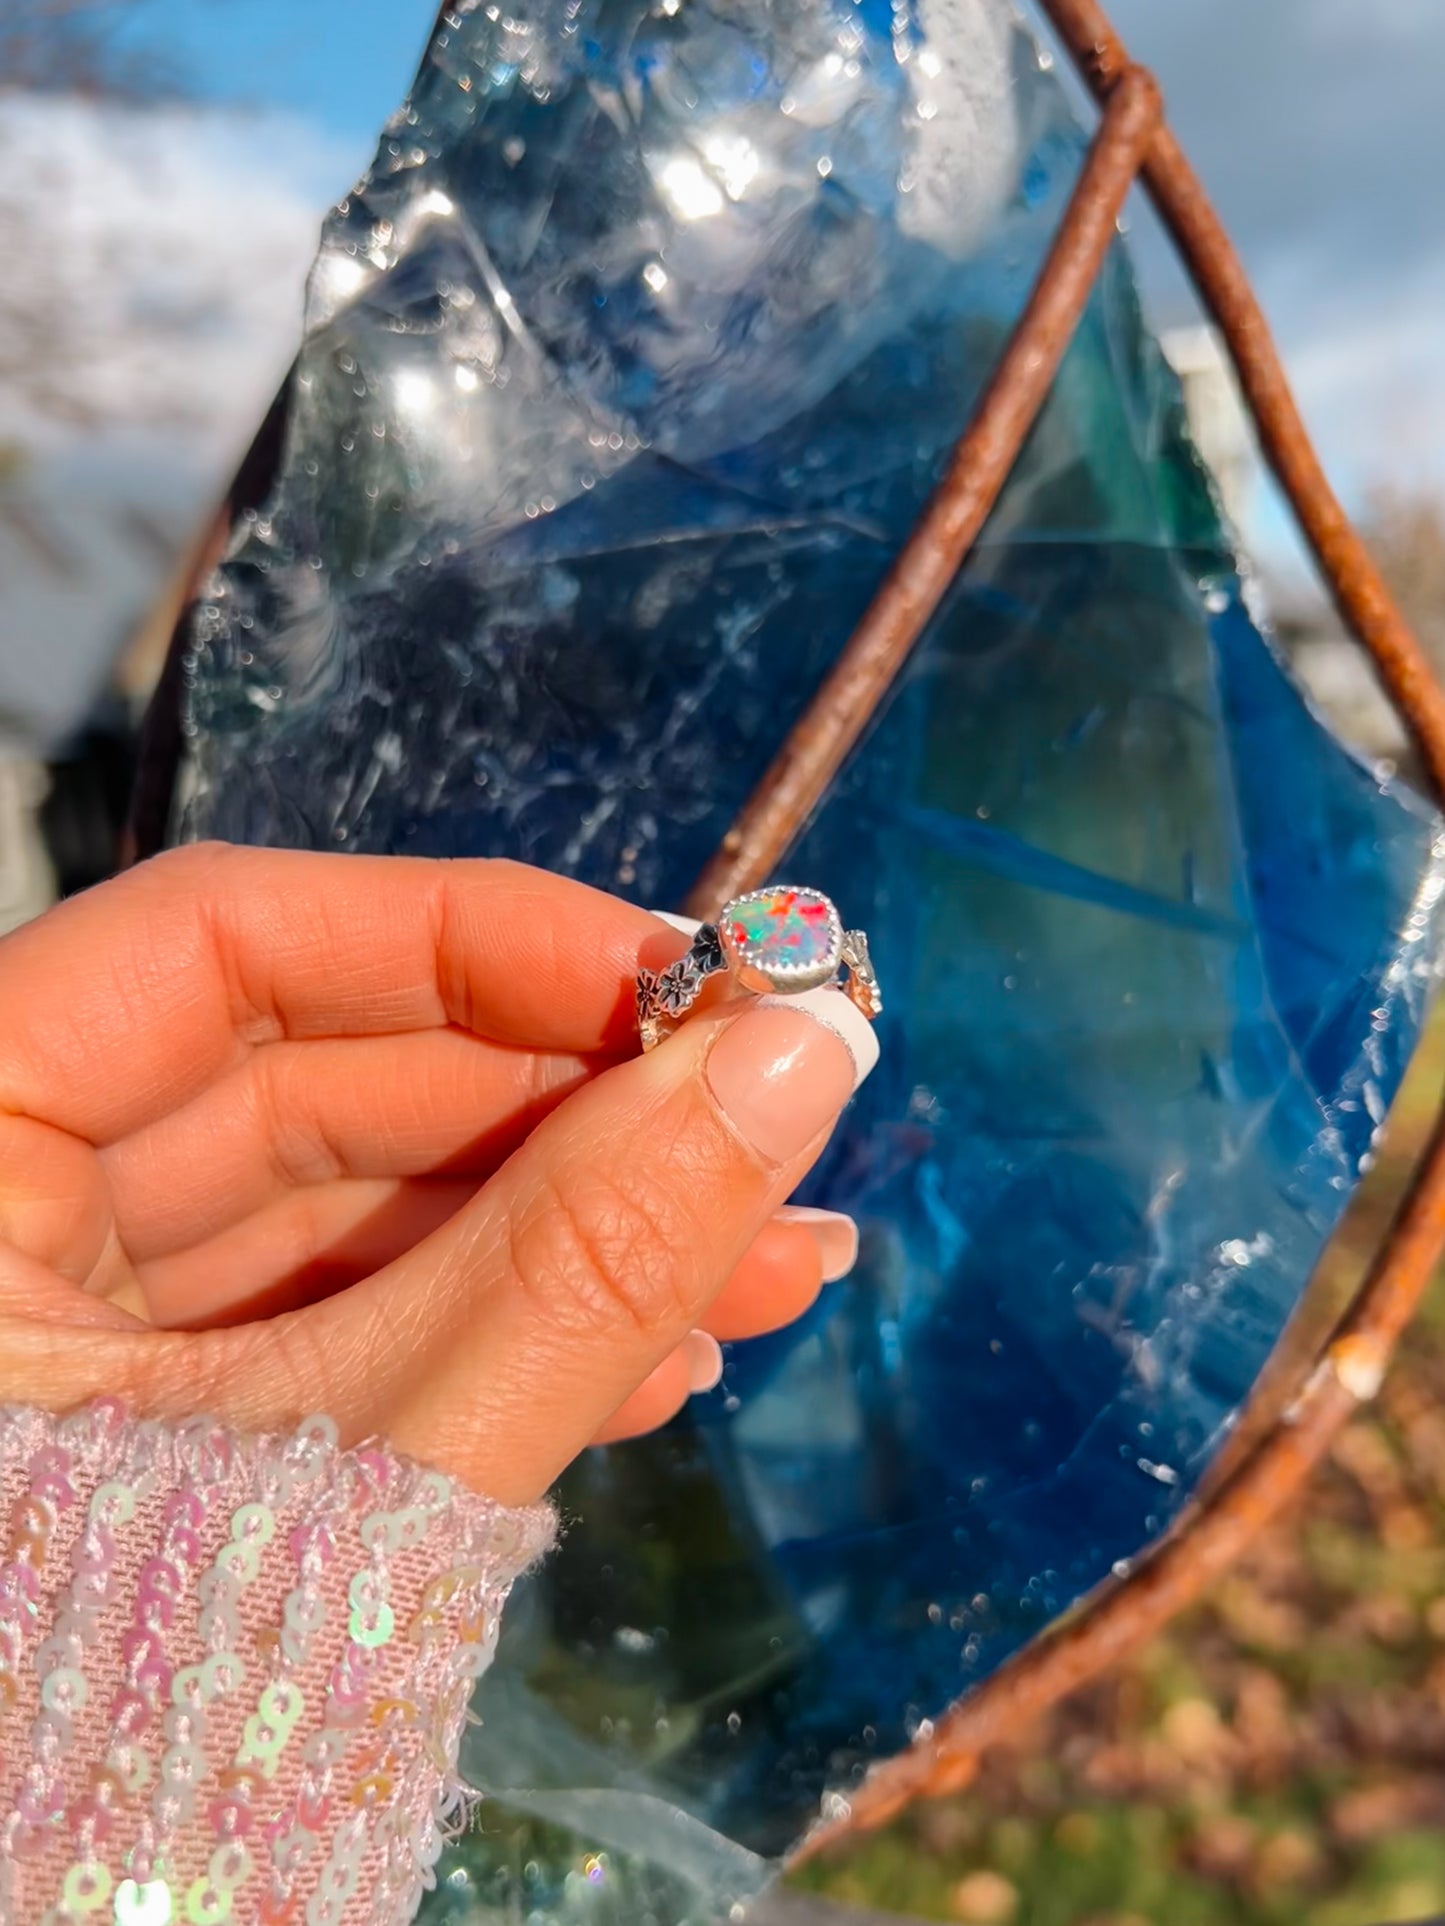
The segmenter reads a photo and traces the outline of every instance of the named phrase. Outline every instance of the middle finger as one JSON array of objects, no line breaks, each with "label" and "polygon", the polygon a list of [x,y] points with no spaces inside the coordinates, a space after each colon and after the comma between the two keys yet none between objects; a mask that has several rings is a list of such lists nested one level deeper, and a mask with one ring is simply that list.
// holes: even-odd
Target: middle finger
[{"label": "middle finger", "polygon": [[301,1189],[346,1180],[394,1180],[425,1176],[485,1179],[562,1099],[603,1065],[578,1056],[537,1054],[453,1028],[391,1036],[265,1045],[187,1105],[100,1152],[122,1241],[136,1264],[190,1250]]}]

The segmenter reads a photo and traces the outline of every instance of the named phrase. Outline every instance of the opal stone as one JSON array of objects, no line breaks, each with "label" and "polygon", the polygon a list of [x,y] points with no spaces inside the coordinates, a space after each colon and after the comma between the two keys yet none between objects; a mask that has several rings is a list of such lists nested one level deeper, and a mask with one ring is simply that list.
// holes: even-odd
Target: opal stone
[{"label": "opal stone", "polygon": [[[490,1798],[439,1868],[431,1918],[669,1926],[718,1919],[760,1886],[813,1815],[1167,1526],[1206,1473],[1352,1192],[1416,1036],[1441,949],[1440,822],[1419,800],[1345,754],[1307,710],[1262,628],[1120,247],[1113,252],[1009,484],[916,653],[785,863],[867,930],[886,997],[879,1062],[804,1192],[860,1219],[860,1263],[789,1331],[730,1349],[724,1381],[660,1436],[586,1456],[565,1482],[563,1548],[513,1600],[462,1763]],[[190,642],[178,835],[355,850],[524,857],[664,908],[680,903],[865,609],[949,458],[1056,230],[1085,148],[1065,92],[999,0],[520,0],[448,9],[367,177],[327,221],[294,376]]]},{"label": "opal stone", "polygon": [[827,898],[812,890],[787,887],[778,887],[748,894],[727,907],[719,929],[728,955],[766,977],[776,972],[781,986],[791,978],[805,986],[838,968],[840,933],[836,913]]}]

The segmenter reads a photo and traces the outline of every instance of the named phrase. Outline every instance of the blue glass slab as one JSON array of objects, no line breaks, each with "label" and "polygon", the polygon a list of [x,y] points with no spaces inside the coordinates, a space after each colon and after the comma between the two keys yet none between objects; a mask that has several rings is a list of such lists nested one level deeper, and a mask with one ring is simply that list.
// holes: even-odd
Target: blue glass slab
[{"label": "blue glass slab", "polygon": [[[860,1265],[788,1333],[731,1349],[723,1384],[660,1437],[590,1455],[566,1480],[564,1548],[513,1604],[463,1765],[494,1797],[442,1866],[430,1918],[671,1926],[720,1918],[760,1886],[815,1813],[1167,1526],[1199,1481],[1304,1289],[1412,1051],[1440,953],[1441,824],[1419,800],[1352,760],[1307,710],[1262,630],[1120,246],[1109,260],[1055,386],[984,534],[896,687],[785,866],[869,930],[887,1000],[881,1066],[853,1105],[806,1194],[861,1220]],[[462,6],[442,16],[408,107],[387,128],[372,173],[327,222],[276,470],[199,609],[189,655],[179,836],[375,851],[522,856],[661,907],[680,901],[846,639],[932,488],[1025,299],[1078,171],[1085,142],[1059,85],[1010,13],[983,0],[538,0],[523,13]]]}]

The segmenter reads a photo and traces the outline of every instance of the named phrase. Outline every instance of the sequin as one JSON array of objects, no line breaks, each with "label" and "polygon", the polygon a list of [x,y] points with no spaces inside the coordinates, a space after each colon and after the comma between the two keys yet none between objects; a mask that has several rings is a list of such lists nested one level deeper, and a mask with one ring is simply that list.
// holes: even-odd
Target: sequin
[{"label": "sequin", "polygon": [[47,1709],[69,1717],[84,1708],[88,1697],[88,1685],[83,1673],[73,1667],[63,1666],[54,1670],[43,1680],[40,1690],[41,1702]]},{"label": "sequin", "polygon": [[201,1556],[201,1541],[199,1532],[188,1523],[178,1522],[169,1527],[168,1542],[174,1555],[182,1560],[188,1567],[193,1568],[199,1563]]},{"label": "sequin", "polygon": [[61,1666],[78,1666],[83,1657],[83,1642],[76,1634],[56,1632],[42,1642],[35,1652],[35,1669],[43,1675]]},{"label": "sequin", "polygon": [[238,1644],[241,1634],[240,1618],[234,1606],[228,1601],[223,1604],[214,1604],[204,1607],[197,1617],[197,1631],[203,1643],[212,1644],[219,1642],[229,1649]]},{"label": "sequin", "polygon": [[63,1507],[75,1502],[74,1486],[70,1475],[74,1465],[70,1453],[60,1446],[44,1446],[31,1457],[29,1469],[32,1488],[42,1495],[53,1499]]},{"label": "sequin", "polygon": [[111,1751],[109,1763],[119,1777],[126,1793],[132,1797],[140,1793],[150,1784],[153,1774],[150,1759],[144,1750],[137,1745],[122,1743]]},{"label": "sequin", "polygon": [[73,1802],[69,1812],[70,1825],[77,1837],[85,1837],[89,1848],[93,1848],[104,1844],[114,1830],[115,1814],[108,1805],[91,1795]]},{"label": "sequin", "polygon": [[319,1835],[325,1829],[332,1807],[331,1797],[311,1789],[298,1792],[295,1804],[297,1822],[310,1832]]},{"label": "sequin", "polygon": [[184,1582],[180,1571],[174,1562],[162,1555],[155,1555],[146,1560],[140,1570],[137,1582],[137,1593],[141,1596],[160,1595],[174,1603],[183,1594]]},{"label": "sequin", "polygon": [[121,1656],[134,1683],[143,1683],[146,1675],[162,1669],[166,1674],[168,1685],[174,1674],[162,1640],[156,1631],[138,1626],[130,1628],[123,1636],[121,1642]]},{"label": "sequin", "polygon": [[150,1724],[150,1705],[143,1692],[135,1690],[135,1685],[122,1685],[110,1703],[110,1721],[123,1739],[132,1739]]},{"label": "sequin", "polygon": [[246,1679],[246,1667],[238,1652],[231,1650],[224,1650],[213,1654],[202,1663],[200,1670],[204,1696],[208,1702],[238,1689]]},{"label": "sequin", "polygon": [[312,1596],[300,1591],[293,1591],[287,1598],[283,1607],[283,1618],[286,1625],[297,1633],[307,1634],[316,1631],[324,1621],[324,1604],[319,1596]]},{"label": "sequin", "polygon": [[233,1541],[251,1541],[261,1545],[270,1544],[275,1532],[275,1520],[271,1508],[260,1502],[251,1502],[240,1507],[232,1514],[230,1522]]},{"label": "sequin", "polygon": [[171,1689],[172,1702],[177,1706],[195,1708],[205,1703],[202,1666],[197,1663],[179,1667],[172,1676]]},{"label": "sequin", "polygon": [[114,1926],[169,1926],[173,1918],[173,1902],[169,1884],[163,1879],[153,1879],[140,1884],[134,1878],[126,1878],[116,1888],[114,1898]]},{"label": "sequin", "polygon": [[174,1624],[176,1607],[174,1600],[162,1592],[154,1591],[138,1597],[135,1616],[138,1624],[155,1631],[170,1630]]},{"label": "sequin", "polygon": [[392,1468],[385,1453],[374,1447],[364,1445],[354,1448],[351,1454],[352,1467],[360,1471],[374,1488],[383,1489],[390,1483]]},{"label": "sequin", "polygon": [[224,1839],[241,1839],[249,1834],[255,1824],[255,1815],[248,1801],[237,1791],[228,1791],[212,1801],[207,1814],[212,1831],[218,1837]]},{"label": "sequin", "polygon": [[292,1824],[284,1831],[277,1830],[271,1848],[273,1864],[282,1873],[293,1874],[303,1868],[316,1849],[316,1839],[303,1828]]},{"label": "sequin", "polygon": [[304,1419],[298,1427],[295,1435],[298,1440],[315,1440],[320,1441],[334,1448],[338,1442],[339,1436],[338,1427],[330,1417],[322,1413],[314,1413]]},{"label": "sequin", "polygon": [[182,1488],[167,1494],[162,1507],[162,1521],[167,1532],[179,1524],[198,1529],[205,1523],[207,1507],[204,1497],[198,1491]]},{"label": "sequin", "polygon": [[33,1780],[24,1787],[17,1800],[17,1810],[21,1818],[29,1825],[38,1827],[47,1826],[62,1816],[65,1806],[63,1786],[58,1778],[48,1780],[41,1778],[38,1782]]},{"label": "sequin", "polygon": [[425,1536],[430,1521],[428,1513],[418,1506],[387,1512],[372,1512],[361,1522],[358,1534],[364,1546],[369,1550],[384,1549],[393,1551],[411,1548],[420,1543]]},{"label": "sequin", "polygon": [[111,1480],[99,1486],[91,1497],[88,1514],[91,1521],[112,1525],[129,1523],[134,1517],[136,1498],[133,1488],[119,1481]]},{"label": "sequin", "polygon": [[416,1721],[419,1709],[413,1700],[389,1696],[378,1701],[372,1709],[371,1716],[372,1723],[380,1726],[392,1721],[405,1725]]},{"label": "sequin", "polygon": [[417,1501],[430,1511],[441,1511],[451,1503],[454,1491],[453,1482],[441,1472],[428,1470],[419,1477],[416,1489]]},{"label": "sequin", "polygon": [[162,1780],[169,1786],[194,1786],[203,1778],[206,1767],[205,1756],[198,1746],[190,1745],[176,1745],[168,1748],[162,1757],[160,1767]]},{"label": "sequin", "polygon": [[199,1743],[205,1729],[205,1712],[195,1712],[188,1708],[172,1706],[162,1716],[162,1729],[167,1738],[175,1744],[181,1745]]},{"label": "sequin", "polygon": [[62,1901],[65,1906],[76,1912],[89,1913],[100,1910],[111,1897],[113,1882],[109,1869],[101,1862],[90,1862],[85,1864],[73,1864],[67,1871],[62,1889]]},{"label": "sequin", "polygon": [[243,1583],[250,1583],[258,1576],[260,1568],[260,1551],[255,1543],[232,1541],[226,1545],[217,1553],[215,1563],[218,1570],[231,1576]]},{"label": "sequin", "polygon": [[107,1526],[99,1522],[93,1522],[87,1528],[79,1542],[74,1562],[74,1570],[81,1575],[108,1574],[116,1561],[117,1547],[114,1535]]},{"label": "sequin", "polygon": [[53,1836],[48,1829],[26,1821],[9,1833],[8,1843],[10,1855],[17,1863],[36,1859],[46,1852]]},{"label": "sequin", "polygon": [[347,1745],[347,1735],[324,1725],[311,1734],[305,1742],[302,1752],[302,1757],[306,1764],[323,1771],[335,1763],[344,1755]]},{"label": "sequin", "polygon": [[365,1612],[374,1609],[384,1598],[384,1588],[377,1572],[371,1569],[364,1569],[355,1573],[350,1581],[348,1589],[348,1601],[353,1609]]},{"label": "sequin", "polygon": [[208,1878],[200,1877],[192,1883],[186,1894],[186,1919],[193,1926],[218,1926],[230,1917],[233,1903],[232,1895],[229,1891],[216,1887]]},{"label": "sequin", "polygon": [[109,1807],[119,1803],[125,1790],[119,1773],[111,1766],[103,1765],[95,1768],[92,1772],[90,1781],[95,1800],[101,1806]]},{"label": "sequin", "polygon": [[464,1580],[459,1572],[450,1572],[444,1574],[431,1582],[423,1594],[422,1604],[427,1607],[439,1607],[448,1603],[457,1596],[463,1588]]},{"label": "sequin", "polygon": [[34,1494],[17,1502],[12,1514],[12,1530],[30,1536],[37,1536],[43,1541],[55,1526],[55,1507]]},{"label": "sequin", "polygon": [[254,1871],[254,1863],[250,1854],[244,1847],[229,1843],[217,1847],[211,1856],[208,1865],[208,1875],[213,1885],[220,1889],[232,1890],[246,1882]]},{"label": "sequin", "polygon": [[44,1563],[48,1539],[40,1532],[17,1533],[11,1543],[11,1550],[16,1562],[23,1562],[36,1571]]},{"label": "sequin", "polygon": [[156,1864],[156,1855],[147,1840],[141,1840],[134,1845],[126,1856],[125,1865],[127,1874],[137,1882],[143,1884],[161,1876]]},{"label": "sequin", "polygon": [[39,1598],[40,1588],[38,1575],[30,1564],[11,1563],[0,1569],[0,1604],[9,1609],[33,1607]]},{"label": "sequin", "polygon": [[349,1634],[356,1643],[367,1648],[376,1648],[386,1643],[391,1639],[394,1629],[394,1616],[391,1608],[386,1602],[380,1602],[369,1617],[355,1608],[350,1614],[348,1624]]},{"label": "sequin", "polygon": [[261,1694],[258,1708],[262,1717],[288,1732],[294,1727],[305,1707],[304,1696],[299,1686],[291,1680],[270,1683]]},{"label": "sequin", "polygon": [[[0,1616],[0,1709],[21,1700],[26,1679],[42,1700],[29,1763],[4,1790],[10,1808],[0,1852],[45,1863],[67,1833],[74,1843],[68,1896],[51,1907],[55,1925],[216,1926],[239,1915],[276,1925],[305,1916],[305,1898],[288,1887],[295,1873],[319,1874],[316,1916],[341,1921],[369,1854],[386,1862],[376,1893],[376,1915],[424,1869],[435,1818],[414,1810],[414,1795],[433,1771],[450,1788],[464,1693],[455,1661],[410,1649],[392,1667],[378,1650],[398,1632],[392,1593],[411,1611],[424,1590],[443,1646],[466,1581],[456,1572],[390,1566],[428,1531],[487,1549],[475,1570],[495,1596],[511,1572],[491,1559],[498,1524],[489,1507],[473,1513],[464,1494],[373,1445],[362,1458],[337,1453],[329,1424],[280,1446],[229,1439],[208,1423],[135,1425],[114,1443],[130,1456],[95,1465],[96,1434],[76,1422],[80,1530],[42,1642],[28,1643],[26,1606],[44,1605],[48,1581],[36,1573],[64,1504],[78,1501],[57,1463],[52,1498],[14,1484],[15,1461],[4,1462],[0,1580],[14,1609]],[[323,1636],[324,1708],[290,1669]],[[326,1488],[319,1503],[292,1473],[297,1453],[316,1455]],[[339,1607],[328,1605],[320,1574],[340,1562]],[[301,1771],[283,1790],[276,1775],[290,1745]],[[205,1493],[164,1489],[175,1476],[205,1479]],[[241,1613],[242,1587],[256,1578],[258,1612]],[[387,1510],[374,1494],[405,1493],[410,1502]],[[68,1791],[57,1771],[73,1749],[74,1778]],[[203,1838],[210,1866],[200,1879],[194,1853]],[[432,1519],[444,1499],[460,1516]],[[300,1577],[287,1592],[287,1554]],[[157,1500],[167,1523],[156,1533]]]},{"label": "sequin", "polygon": [[288,1734],[287,1727],[271,1725],[258,1714],[251,1714],[245,1722],[238,1758],[247,1763],[255,1763],[268,1779],[274,1774],[276,1762],[285,1745]]}]

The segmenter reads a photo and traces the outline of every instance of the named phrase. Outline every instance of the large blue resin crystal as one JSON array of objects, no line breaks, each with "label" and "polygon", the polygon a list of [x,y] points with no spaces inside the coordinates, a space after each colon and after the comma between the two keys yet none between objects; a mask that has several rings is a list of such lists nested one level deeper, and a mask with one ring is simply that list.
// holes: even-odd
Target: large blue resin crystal
[{"label": "large blue resin crystal", "polygon": [[[568,1480],[565,1548],[513,1608],[465,1765],[496,1799],[443,1867],[436,1917],[671,1922],[714,1918],[757,1887],[815,1811],[1166,1526],[1198,1481],[1286,1321],[1350,1192],[1415,1038],[1438,950],[1436,818],[1352,761],[1307,712],[1246,607],[1230,542],[1117,250],[992,521],[875,725],[785,865],[868,929],[887,998],[882,1057],[808,1192],[861,1218],[863,1259],[797,1329],[732,1351],[724,1384],[661,1438],[592,1455]],[[510,853],[666,907],[678,903],[847,637],[933,485],[1023,302],[1079,168],[1084,140],[1048,67],[1000,0],[520,0],[447,12],[366,182],[328,221],[273,486],[238,531],[194,632],[180,835],[409,853]]]}]

